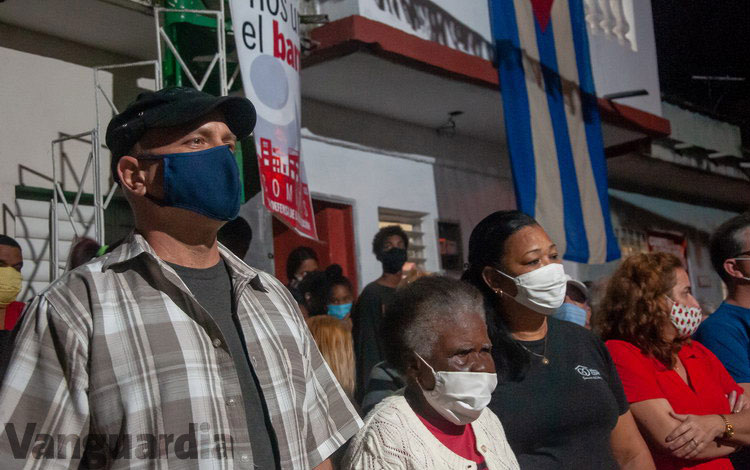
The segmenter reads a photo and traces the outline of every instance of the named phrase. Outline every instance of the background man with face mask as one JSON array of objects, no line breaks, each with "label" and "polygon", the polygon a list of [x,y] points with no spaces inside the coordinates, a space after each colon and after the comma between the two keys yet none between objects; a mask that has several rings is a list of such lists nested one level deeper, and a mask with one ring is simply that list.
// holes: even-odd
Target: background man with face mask
[{"label": "background man with face mask", "polygon": [[567,283],[565,296],[563,304],[557,310],[554,315],[555,318],[577,324],[591,330],[590,320],[591,318],[591,309],[589,305],[589,299],[588,288],[581,282],[566,274]]},{"label": "background man with face mask", "polygon": [[353,325],[353,336],[357,369],[357,385],[356,389],[357,402],[361,401],[366,382],[372,368],[384,359],[384,353],[379,341],[378,334],[383,314],[403,276],[402,269],[407,260],[408,237],[400,226],[394,225],[381,228],[373,239],[373,252],[378,260],[383,264],[383,274],[376,280],[367,285],[359,296],[351,314]]},{"label": "background man with face mask", "polygon": [[518,464],[505,436],[504,428],[495,414],[487,408],[497,381],[481,294],[472,286],[447,277],[425,276],[398,290],[386,310],[381,333],[387,359],[406,379],[406,388],[383,400],[367,416],[365,425],[350,444],[342,466],[344,470],[382,469],[387,468],[444,470],[462,468],[518,470]]},{"label": "background man with face mask", "polygon": [[[139,468],[225,468],[228,464],[235,469],[308,469],[318,466],[360,428],[361,421],[320,355],[291,295],[274,277],[251,268],[216,241],[220,226],[237,216],[242,201],[238,167],[233,152],[237,140],[249,136],[255,124],[255,109],[247,98],[215,97],[187,87],[143,93],[108,125],[106,142],[113,155],[112,171],[133,210],[136,229],[117,249],[66,274],[30,304],[19,329],[10,366],[13,370],[0,391],[0,419],[9,435],[0,435],[0,458],[4,469],[24,467],[30,450],[8,444],[21,441],[28,424],[34,435],[79,436],[84,443],[83,453],[58,451],[54,458],[37,463],[58,468],[98,467],[116,469],[132,467],[131,459],[138,459]],[[86,437],[91,430],[107,438],[106,445]],[[160,436],[176,436],[173,447]]]}]

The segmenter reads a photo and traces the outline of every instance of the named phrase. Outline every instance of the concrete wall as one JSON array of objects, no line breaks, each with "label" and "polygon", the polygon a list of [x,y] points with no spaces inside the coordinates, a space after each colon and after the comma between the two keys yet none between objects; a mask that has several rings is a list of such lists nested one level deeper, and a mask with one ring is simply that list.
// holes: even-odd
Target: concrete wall
[{"label": "concrete wall", "polygon": [[[398,154],[412,154],[428,156],[434,159],[434,185],[437,195],[438,219],[460,224],[465,262],[468,251],[468,240],[472,229],[483,217],[496,210],[515,208],[515,197],[506,146],[501,142],[488,142],[460,135],[440,136],[433,129],[303,98],[302,115],[303,126],[317,135]],[[324,187],[316,188],[311,181],[311,191],[325,191]],[[312,168],[307,155],[303,153],[307,168]],[[367,191],[385,191],[376,185]],[[384,160],[383,164],[386,170],[390,160]]]},{"label": "concrete wall", "polygon": [[657,115],[661,115],[660,88],[658,78],[658,69],[650,0],[623,0],[628,14],[632,32],[637,50],[620,44],[615,38],[606,36],[601,33],[595,34],[589,29],[590,54],[597,96],[602,96],[612,93],[644,89],[650,93],[646,96],[618,99],[617,102]]},{"label": "concrete wall", "polygon": [[738,126],[709,117],[680,107],[669,103],[662,103],[665,118],[670,119],[671,129],[670,138],[740,158],[742,154],[742,141],[740,129]]},{"label": "concrete wall", "polygon": [[461,51],[489,59],[493,54],[490,40],[491,36],[487,0],[481,0],[318,0],[320,13],[328,14],[330,20],[334,21],[352,15],[359,15],[388,25],[425,39],[434,41]]},{"label": "concrete wall", "polygon": [[[0,108],[13,112],[4,112],[0,117],[0,160],[5,170],[0,175],[0,184],[5,188],[2,193],[7,196],[15,195],[11,189],[18,185],[51,188],[52,164],[50,142],[64,135],[76,134],[93,129],[95,125],[93,72],[90,68],[63,61],[6,48],[0,46],[0,62],[4,63],[0,70]],[[75,179],[80,179],[91,146],[84,142],[72,141],[63,145],[64,158],[59,155],[60,147],[56,148],[57,160],[65,190],[76,191]],[[101,76],[103,88],[111,93],[112,77],[104,72]],[[2,203],[7,207],[15,207],[14,200],[3,199]],[[92,191],[91,180],[83,186],[88,193]],[[101,176],[105,187],[108,178],[106,174]]]},{"label": "concrete wall", "polygon": [[428,271],[437,271],[439,266],[436,234],[437,206],[432,160],[421,156],[384,152],[380,149],[370,148],[315,135],[303,129],[302,149],[310,189],[314,197],[325,199],[342,200],[353,206],[357,263],[362,287],[380,276],[383,268],[371,253],[371,241],[378,230],[378,208],[385,208],[416,212],[424,214],[422,221],[426,261],[425,266]]}]

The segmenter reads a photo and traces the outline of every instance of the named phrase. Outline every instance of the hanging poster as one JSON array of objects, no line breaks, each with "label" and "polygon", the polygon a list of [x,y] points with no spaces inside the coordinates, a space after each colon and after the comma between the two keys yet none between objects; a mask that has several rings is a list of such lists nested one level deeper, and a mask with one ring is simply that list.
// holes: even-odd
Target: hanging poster
[{"label": "hanging poster", "polygon": [[302,236],[317,239],[312,203],[300,150],[301,105],[299,72],[300,68],[299,15],[298,9],[299,0],[231,0],[231,14],[244,91],[256,107],[257,119],[254,136],[265,207],[283,222]]}]

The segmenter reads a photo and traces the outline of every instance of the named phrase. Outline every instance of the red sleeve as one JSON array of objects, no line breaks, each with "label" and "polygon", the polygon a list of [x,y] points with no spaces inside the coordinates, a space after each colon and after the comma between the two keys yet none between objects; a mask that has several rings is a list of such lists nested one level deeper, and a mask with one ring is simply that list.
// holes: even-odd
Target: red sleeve
[{"label": "red sleeve", "polygon": [[717,382],[721,385],[723,392],[728,395],[732,391],[736,391],[738,395],[743,393],[744,389],[738,385],[715,354],[714,354],[707,348],[697,341],[691,340],[692,344],[704,357],[710,368],[715,374]]},{"label": "red sleeve", "polygon": [[6,313],[5,322],[4,326],[6,330],[12,330],[15,326],[18,321],[25,306],[25,303],[21,302],[16,302],[14,301],[6,306]]},{"label": "red sleeve", "polygon": [[651,399],[666,398],[657,381],[653,361],[641,353],[640,349],[627,342],[616,340],[606,341],[606,345],[609,350],[618,372],[627,398],[630,403],[634,403]]}]

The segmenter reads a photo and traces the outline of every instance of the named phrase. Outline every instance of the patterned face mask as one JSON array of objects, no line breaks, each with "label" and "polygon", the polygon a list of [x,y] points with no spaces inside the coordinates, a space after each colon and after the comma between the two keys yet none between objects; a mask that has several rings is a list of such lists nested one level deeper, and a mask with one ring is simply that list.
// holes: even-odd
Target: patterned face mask
[{"label": "patterned face mask", "polygon": [[679,304],[667,296],[666,296],[673,304],[670,313],[670,319],[677,331],[679,336],[683,338],[692,336],[695,332],[702,321],[702,311],[700,307],[691,307]]}]

